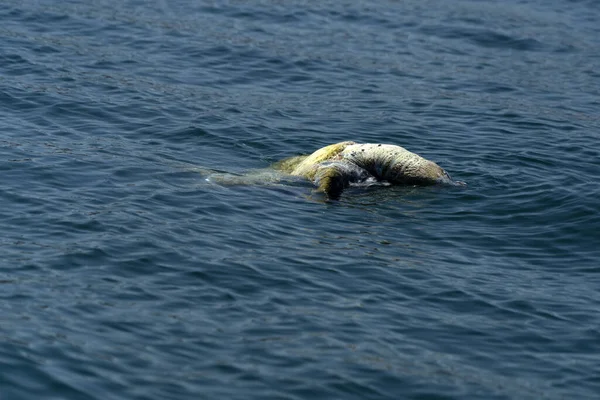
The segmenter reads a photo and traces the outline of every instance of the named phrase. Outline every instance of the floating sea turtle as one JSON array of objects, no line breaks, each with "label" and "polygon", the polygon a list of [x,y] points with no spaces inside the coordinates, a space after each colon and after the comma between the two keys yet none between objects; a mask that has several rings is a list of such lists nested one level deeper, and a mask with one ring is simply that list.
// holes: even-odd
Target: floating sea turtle
[{"label": "floating sea turtle", "polygon": [[428,160],[397,145],[385,144],[361,144],[350,141],[346,141],[324,147],[309,155],[290,157],[275,163],[270,171],[266,170],[257,173],[240,176],[236,176],[228,174],[213,175],[206,179],[220,181],[226,183],[257,183],[261,181],[272,181],[281,180],[284,175],[302,177],[311,181],[317,186],[317,192],[321,192],[331,199],[337,199],[346,188],[353,184],[381,181],[391,184],[428,185],[440,183],[455,184],[465,184],[461,182],[453,182],[450,177],[443,169],[433,162]]}]

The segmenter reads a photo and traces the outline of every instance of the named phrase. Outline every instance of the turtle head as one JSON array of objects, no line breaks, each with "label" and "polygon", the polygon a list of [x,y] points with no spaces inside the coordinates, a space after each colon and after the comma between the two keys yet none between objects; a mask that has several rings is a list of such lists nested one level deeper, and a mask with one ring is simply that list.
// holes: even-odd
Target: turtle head
[{"label": "turtle head", "polygon": [[466,182],[462,181],[457,181],[453,180],[449,174],[443,169],[436,164],[432,163],[435,165],[430,167],[431,169],[431,176],[435,177],[435,183],[452,185],[455,186],[467,186]]}]

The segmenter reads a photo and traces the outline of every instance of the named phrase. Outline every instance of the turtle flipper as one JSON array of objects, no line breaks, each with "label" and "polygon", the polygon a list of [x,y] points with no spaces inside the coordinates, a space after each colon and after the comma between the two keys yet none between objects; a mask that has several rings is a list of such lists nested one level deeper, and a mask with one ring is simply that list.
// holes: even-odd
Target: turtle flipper
[{"label": "turtle flipper", "polygon": [[317,187],[317,192],[321,192],[331,199],[338,199],[344,190],[352,183],[363,182],[372,177],[366,170],[352,163],[341,161],[325,162],[318,165],[314,177],[314,183]]},{"label": "turtle flipper", "polygon": [[339,169],[332,166],[318,168],[314,182],[317,187],[316,191],[323,193],[330,199],[338,199],[345,188],[349,186],[349,184]]}]

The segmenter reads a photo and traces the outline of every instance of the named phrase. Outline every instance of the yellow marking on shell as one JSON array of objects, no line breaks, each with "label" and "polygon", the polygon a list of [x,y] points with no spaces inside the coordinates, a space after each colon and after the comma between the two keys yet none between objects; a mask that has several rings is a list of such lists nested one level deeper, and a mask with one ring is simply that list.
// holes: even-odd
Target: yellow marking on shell
[{"label": "yellow marking on shell", "polygon": [[271,166],[276,170],[281,171],[285,173],[291,174],[297,166],[305,160],[309,155],[302,155],[300,156],[295,156],[284,159],[277,162]]},{"label": "yellow marking on shell", "polygon": [[301,176],[313,180],[319,164],[325,161],[329,161],[336,160],[344,150],[348,146],[355,144],[355,142],[349,141],[334,144],[321,148],[305,158],[305,159],[296,166],[291,173],[292,175]]}]

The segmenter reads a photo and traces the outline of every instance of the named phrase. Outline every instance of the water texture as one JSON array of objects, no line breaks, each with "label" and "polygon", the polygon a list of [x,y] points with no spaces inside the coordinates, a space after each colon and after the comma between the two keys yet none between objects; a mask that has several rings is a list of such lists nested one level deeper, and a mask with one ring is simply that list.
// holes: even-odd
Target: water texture
[{"label": "water texture", "polygon": [[[600,3],[594,1],[280,0],[224,1],[6,0],[0,8],[0,399],[594,399],[600,395],[600,72]],[[313,195],[310,183],[299,180],[258,179],[252,184],[220,184],[206,179],[210,173],[241,174],[266,168],[273,162],[343,140],[398,144],[436,162],[468,187],[374,187],[350,189],[338,201],[326,202]]]}]

